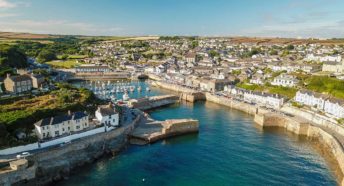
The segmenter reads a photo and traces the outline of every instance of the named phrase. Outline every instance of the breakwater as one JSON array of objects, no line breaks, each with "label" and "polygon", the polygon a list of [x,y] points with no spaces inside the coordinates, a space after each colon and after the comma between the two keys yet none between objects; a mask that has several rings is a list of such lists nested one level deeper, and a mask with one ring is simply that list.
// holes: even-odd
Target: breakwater
[{"label": "breakwater", "polygon": [[137,99],[133,99],[129,100],[129,106],[141,110],[148,110],[153,109],[164,106],[173,104],[178,102],[178,96],[172,95],[164,95],[162,96],[155,96],[144,98]]},{"label": "breakwater", "polygon": [[320,127],[313,125],[306,120],[296,117],[283,116],[279,114],[273,113],[268,113],[264,114],[256,114],[254,119],[256,123],[263,127],[263,128],[276,127],[284,128],[288,131],[301,136],[304,136],[311,140],[317,140],[325,147],[332,157],[336,160],[339,167],[341,171],[340,177],[342,177],[341,185],[344,185],[344,176],[343,178],[344,170],[344,154],[343,143],[333,135],[326,131]]},{"label": "breakwater", "polygon": [[156,121],[152,120],[145,123],[137,127],[130,136],[130,141],[133,145],[134,144],[142,145],[155,142],[159,140],[171,137],[176,136],[192,133],[197,133],[199,129],[199,123],[197,120],[189,119],[172,119],[174,120]]},{"label": "breakwater", "polygon": [[[341,170],[341,174],[344,175],[344,152],[342,144],[336,136],[332,133],[332,129],[340,126],[332,126],[335,124],[328,124],[321,127],[318,125],[311,125],[308,120],[302,119],[300,118],[296,119],[292,119],[284,115],[275,115],[268,117],[265,115],[272,115],[269,111],[244,102],[237,101],[227,98],[209,93],[204,92],[204,93],[195,91],[195,90],[182,86],[158,81],[160,82],[154,82],[154,85],[163,88],[174,91],[182,95],[186,94],[190,96],[195,93],[202,94],[205,96],[200,99],[196,99],[196,97],[189,99],[193,102],[200,100],[204,100],[216,103],[224,106],[243,111],[255,117],[255,122],[264,128],[265,127],[279,127],[284,128],[298,135],[306,136],[311,140],[317,140],[327,149],[327,153],[336,160],[337,164]],[[339,184],[344,185],[344,180],[343,176],[339,177]],[[189,100],[183,99],[187,101]]]},{"label": "breakwater", "polygon": [[131,77],[130,73],[124,72],[119,72],[117,73],[106,73],[102,74],[84,73],[76,73],[67,80],[108,80],[125,79],[130,79]]}]

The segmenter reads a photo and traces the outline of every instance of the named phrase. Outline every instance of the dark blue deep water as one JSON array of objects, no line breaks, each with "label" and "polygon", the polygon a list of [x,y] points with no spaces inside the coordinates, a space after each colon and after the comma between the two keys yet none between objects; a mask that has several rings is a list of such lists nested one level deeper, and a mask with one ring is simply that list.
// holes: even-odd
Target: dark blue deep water
[{"label": "dark blue deep water", "polygon": [[[311,143],[294,135],[281,131],[264,131],[255,125],[252,117],[244,113],[211,103],[200,102],[193,104],[180,104],[152,111],[151,116],[158,120],[162,120],[174,118],[194,118],[200,120],[200,133],[173,138],[145,146],[131,146],[114,158],[101,160],[77,172],[66,181],[60,182],[59,185],[152,185],[160,186],[167,185],[187,186],[218,185],[336,185],[336,179],[323,158],[317,152]],[[153,89],[152,94],[167,93],[161,90]]]}]

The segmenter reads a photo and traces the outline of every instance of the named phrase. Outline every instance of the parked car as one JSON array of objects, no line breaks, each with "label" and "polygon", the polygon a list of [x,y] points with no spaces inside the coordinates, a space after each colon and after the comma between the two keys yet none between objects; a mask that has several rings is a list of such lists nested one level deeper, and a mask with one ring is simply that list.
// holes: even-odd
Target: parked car
[{"label": "parked car", "polygon": [[22,152],[22,153],[17,155],[16,158],[18,159],[25,158],[31,155],[29,152]]}]

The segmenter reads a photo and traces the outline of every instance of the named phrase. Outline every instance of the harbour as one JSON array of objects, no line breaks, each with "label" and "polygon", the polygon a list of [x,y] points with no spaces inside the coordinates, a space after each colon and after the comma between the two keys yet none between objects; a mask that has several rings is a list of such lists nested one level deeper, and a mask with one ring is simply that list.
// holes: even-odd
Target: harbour
[{"label": "harbour", "polygon": [[[180,184],[185,185],[204,185],[243,184],[254,185],[258,183],[269,185],[288,184],[292,186],[296,179],[298,184],[315,185],[336,185],[335,170],[316,149],[314,143],[298,136],[293,134],[286,135],[285,130],[263,130],[255,125],[252,117],[242,112],[209,102],[197,102],[193,104],[182,102],[177,106],[165,107],[148,112],[154,120],[163,120],[175,118],[194,118],[200,121],[200,133],[196,135],[190,135],[173,138],[154,143],[148,146],[139,147],[134,145],[130,146],[115,158],[101,160],[72,176],[66,181],[61,182],[57,185],[71,185],[78,183],[85,185],[91,185],[96,183],[105,184],[127,185],[154,184],[170,185],[167,179],[172,178],[176,181],[171,185]],[[151,94],[157,95],[162,94],[166,91],[151,86]],[[191,156],[187,154],[197,154],[197,156]],[[259,173],[253,170],[260,170]],[[198,181],[202,179],[202,184]],[[157,174],[161,176],[152,176]]]}]

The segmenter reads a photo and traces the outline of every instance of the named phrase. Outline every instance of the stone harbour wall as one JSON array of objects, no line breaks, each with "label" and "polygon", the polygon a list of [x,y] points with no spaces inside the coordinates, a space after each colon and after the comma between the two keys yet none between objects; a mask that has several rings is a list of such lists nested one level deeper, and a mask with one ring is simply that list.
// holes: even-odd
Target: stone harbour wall
[{"label": "stone harbour wall", "polygon": [[181,119],[177,120],[167,120],[161,123],[164,127],[163,132],[166,136],[172,136],[184,134],[189,133],[193,133],[198,132],[199,128],[199,123],[197,120],[187,119]]},{"label": "stone harbour wall", "polygon": [[29,180],[31,180],[35,178],[36,166],[36,164],[32,164],[34,165],[29,165],[29,167],[25,169],[21,170],[13,171],[15,170],[1,171],[0,169],[0,185],[3,186],[9,186],[13,184],[14,183],[24,183]]},{"label": "stone harbour wall", "polygon": [[[295,134],[305,136],[309,138],[318,140],[329,149],[328,153],[330,153],[336,159],[343,176],[344,174],[344,152],[343,147],[339,141],[332,135],[326,131],[316,126],[312,125],[309,121],[313,123],[329,129],[335,132],[344,137],[344,128],[335,124],[318,117],[315,117],[311,114],[298,109],[297,110],[290,107],[283,107],[281,110],[284,112],[304,118],[310,121],[288,117],[284,115],[274,114],[264,109],[258,108],[254,105],[238,101],[232,100],[228,98],[223,97],[214,95],[209,93],[205,93],[199,92],[205,95],[205,100],[242,111],[252,115],[254,115],[254,121],[259,125],[263,127],[280,127],[284,128],[288,131],[295,133]],[[185,96],[183,95],[182,99],[186,100],[190,100],[190,102],[194,102],[194,97],[187,97],[194,92],[190,91],[192,90],[177,85],[160,82],[156,82],[159,87],[179,92],[187,94]],[[341,182],[338,183],[343,186],[344,186],[344,176]]]},{"label": "stone harbour wall", "polygon": [[[34,167],[23,172],[29,172],[34,174],[29,183],[33,185],[47,185],[53,182],[66,178],[68,178],[72,171],[78,167],[92,162],[107,154],[116,154],[128,144],[128,134],[132,132],[139,123],[143,116],[140,114],[130,124],[108,132],[101,133],[83,138],[64,145],[60,147],[56,147],[42,152],[35,153],[35,154],[26,158],[31,162],[34,162]],[[14,171],[9,174],[5,175],[0,174],[0,178],[3,176],[8,178],[6,184],[13,184],[22,181],[17,175],[23,173],[16,171]],[[12,179],[12,177],[17,177],[20,179]],[[0,183],[1,186],[1,180],[6,180],[1,178]],[[23,180],[26,177],[22,176]]]},{"label": "stone harbour wall", "polygon": [[[328,153],[330,153],[332,157],[334,157],[341,171],[342,175],[344,175],[344,150],[342,144],[334,136],[322,129],[318,127],[306,122],[296,118],[291,118],[289,117],[271,113],[267,113],[265,114],[256,114],[254,119],[256,123],[264,128],[269,127],[281,127],[286,129],[286,130],[298,135],[305,136],[311,140],[317,140],[328,149]],[[340,178],[343,180],[338,183],[344,186],[344,178]]]}]

